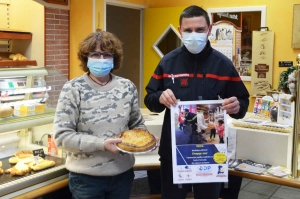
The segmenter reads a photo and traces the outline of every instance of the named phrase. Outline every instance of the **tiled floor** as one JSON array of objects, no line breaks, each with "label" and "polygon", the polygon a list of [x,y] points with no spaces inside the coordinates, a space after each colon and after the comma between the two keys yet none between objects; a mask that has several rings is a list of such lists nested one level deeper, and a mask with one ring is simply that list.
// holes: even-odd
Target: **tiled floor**
[{"label": "tiled floor", "polygon": [[[281,186],[276,184],[269,183],[261,181],[244,178],[242,183],[241,188],[239,195],[239,199],[300,199],[300,189],[285,186]],[[143,178],[147,177],[146,171],[135,171],[135,178]]]}]

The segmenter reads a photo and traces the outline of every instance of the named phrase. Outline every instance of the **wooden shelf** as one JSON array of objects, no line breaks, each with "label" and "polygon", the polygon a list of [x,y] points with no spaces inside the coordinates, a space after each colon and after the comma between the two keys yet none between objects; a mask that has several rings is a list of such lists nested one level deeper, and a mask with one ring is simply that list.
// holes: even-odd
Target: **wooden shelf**
[{"label": "wooden shelf", "polygon": [[0,30],[0,39],[5,39],[22,40],[31,40],[32,38],[32,34],[29,32],[20,32],[12,31]]},{"label": "wooden shelf", "polygon": [[32,60],[20,61],[7,60],[3,60],[1,61],[0,62],[0,68],[3,67],[13,66],[14,67],[32,66],[37,66],[37,64],[36,60]]}]

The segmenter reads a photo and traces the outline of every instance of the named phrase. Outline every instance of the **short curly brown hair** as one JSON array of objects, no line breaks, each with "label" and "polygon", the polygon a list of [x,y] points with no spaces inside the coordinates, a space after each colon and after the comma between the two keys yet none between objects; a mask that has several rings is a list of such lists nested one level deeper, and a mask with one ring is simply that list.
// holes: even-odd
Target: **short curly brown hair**
[{"label": "short curly brown hair", "polygon": [[80,65],[83,71],[85,72],[89,72],[89,68],[87,66],[88,56],[89,52],[94,51],[98,44],[99,46],[100,44],[100,49],[103,51],[108,51],[114,53],[114,66],[111,72],[118,69],[122,67],[123,57],[123,53],[122,44],[120,40],[112,33],[104,31],[102,31],[98,29],[96,32],[90,34],[81,42],[79,46],[79,50],[77,54],[79,59],[81,63]]}]

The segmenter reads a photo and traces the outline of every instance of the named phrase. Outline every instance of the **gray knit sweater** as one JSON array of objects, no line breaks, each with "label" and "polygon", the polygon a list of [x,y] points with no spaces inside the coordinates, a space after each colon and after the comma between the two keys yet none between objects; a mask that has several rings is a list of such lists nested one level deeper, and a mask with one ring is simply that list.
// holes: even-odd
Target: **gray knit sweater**
[{"label": "gray knit sweater", "polygon": [[115,154],[109,151],[105,151],[103,143],[106,138],[112,138],[122,132],[129,129],[140,128],[146,129],[143,118],[138,105],[138,95],[135,85],[129,80],[111,74],[112,78],[111,82],[103,87],[96,84],[85,74],[66,83],[63,87],[59,98],[54,121],[54,136],[56,145],[68,151],[67,155],[66,166],[68,170],[73,172],[96,176],[111,176],[119,174],[131,168],[134,164],[135,159],[133,155],[123,153]]}]

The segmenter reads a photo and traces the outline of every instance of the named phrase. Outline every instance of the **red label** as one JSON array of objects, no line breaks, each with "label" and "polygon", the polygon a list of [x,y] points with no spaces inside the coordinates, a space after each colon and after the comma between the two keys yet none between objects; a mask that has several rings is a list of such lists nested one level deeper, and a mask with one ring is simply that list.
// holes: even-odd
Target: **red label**
[{"label": "red label", "polygon": [[181,79],[180,82],[180,86],[183,87],[187,87],[188,85],[188,78],[184,78],[186,79]]}]

